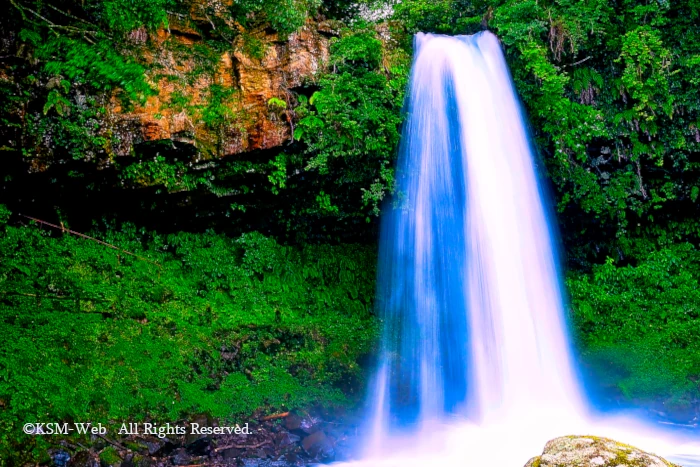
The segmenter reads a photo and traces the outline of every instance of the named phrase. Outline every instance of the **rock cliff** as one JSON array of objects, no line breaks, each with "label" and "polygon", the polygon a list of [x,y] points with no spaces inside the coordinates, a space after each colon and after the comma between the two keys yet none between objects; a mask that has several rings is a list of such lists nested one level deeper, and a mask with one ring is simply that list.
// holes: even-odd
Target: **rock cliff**
[{"label": "rock cliff", "polygon": [[219,157],[259,149],[270,149],[291,140],[293,131],[295,96],[290,90],[313,81],[328,59],[330,38],[336,33],[330,23],[309,21],[302,28],[285,38],[280,38],[277,33],[264,30],[247,39],[257,45],[257,50],[248,51],[243,36],[236,37],[229,49],[212,54],[211,49],[202,56],[203,39],[197,29],[190,26],[196,15],[185,18],[172,17],[168,28],[151,35],[141,30],[132,32],[132,40],[154,43],[146,57],[150,64],[149,79],[158,92],[143,104],[125,110],[116,98],[112,100],[108,110],[117,139],[113,148],[114,155],[128,155],[137,144],[150,141],[167,140],[196,145],[205,157]]}]

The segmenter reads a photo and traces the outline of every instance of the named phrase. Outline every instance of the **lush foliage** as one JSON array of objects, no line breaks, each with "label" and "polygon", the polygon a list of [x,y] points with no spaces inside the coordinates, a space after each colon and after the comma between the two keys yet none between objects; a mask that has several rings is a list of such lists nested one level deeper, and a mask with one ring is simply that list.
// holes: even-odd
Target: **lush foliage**
[{"label": "lush foliage", "polygon": [[[355,361],[368,350],[376,322],[370,317],[373,265],[371,250],[356,246],[285,246],[259,234],[245,233],[257,221],[286,242],[339,242],[359,232],[372,239],[374,217],[393,188],[393,164],[400,135],[402,101],[409,71],[410,35],[418,31],[464,34],[490,29],[500,37],[518,90],[533,125],[543,173],[552,181],[568,255],[572,314],[583,356],[606,385],[614,386],[628,399],[666,398],[682,405],[698,398],[700,373],[698,313],[700,166],[700,3],[696,0],[638,2],[633,0],[403,0],[399,2],[331,0],[244,0],[231,3],[160,0],[51,1],[11,0],[9,13],[0,20],[0,50],[7,59],[0,68],[0,151],[19,155],[24,163],[1,179],[33,187],[26,173],[41,172],[54,161],[65,162],[66,170],[50,172],[51,183],[63,183],[62,177],[85,178],[84,193],[97,193],[102,183],[137,191],[153,213],[170,202],[190,208],[201,225],[214,217],[220,230],[236,229],[235,240],[213,233],[163,235],[126,226],[103,230],[103,239],[150,260],[145,261],[69,235],[52,237],[34,227],[4,227],[7,216],[0,210],[0,283],[3,336],[0,402],[4,441],[11,442],[21,420],[45,410],[60,417],[107,419],[129,413],[161,418],[201,410],[224,416],[264,406],[301,405],[315,398],[337,401],[359,374]],[[310,19],[323,20],[323,14],[346,22],[333,27],[330,56],[315,79],[266,101],[269,113],[294,125],[295,143],[267,152],[223,158],[222,141],[249,117],[232,109],[239,93],[216,80],[221,55],[235,47],[255,61]],[[113,149],[130,133],[110,127],[105,108],[116,99],[123,107],[144,103],[164,80],[175,88],[168,106],[202,123],[215,138],[184,149],[169,140],[141,146],[137,153],[117,158]],[[157,44],[177,61],[192,64],[185,72],[166,75],[151,56],[159,34],[176,26],[199,39],[191,46],[169,39]],[[40,187],[22,197],[36,198],[61,220],[100,219],[102,212],[62,216],[84,208],[63,205]],[[368,6],[393,6],[388,21],[369,21],[358,14]],[[199,81],[210,83],[198,100],[182,90]],[[267,30],[276,31],[278,43],[264,43],[258,38]]]},{"label": "lush foliage", "polygon": [[300,407],[323,400],[327,404],[347,404],[363,378],[357,360],[371,351],[377,325],[372,316],[374,253],[370,248],[350,245],[330,246],[285,247],[255,232],[233,239],[212,233],[160,235],[139,230],[130,225],[108,229],[101,239],[121,249],[117,250],[84,238],[44,230],[34,226],[6,227],[7,211],[0,212],[0,372],[0,458],[18,458],[42,447],[40,439],[20,436],[22,423],[39,420],[109,421],[144,418],[169,422],[196,412],[229,419],[256,411]]},{"label": "lush foliage", "polygon": [[674,405],[690,406],[700,395],[700,254],[692,245],[685,243],[655,251],[635,265],[620,265],[610,258],[603,264],[594,267],[591,274],[573,273],[568,280],[574,310],[574,320],[582,346],[585,360],[597,370],[603,385],[616,387],[625,398],[650,400],[663,395]]},{"label": "lush foliage", "polygon": [[293,32],[303,25],[307,18],[310,11],[315,11],[320,5],[320,0],[241,0],[233,3],[233,15],[239,22],[245,26],[253,18],[264,26],[270,26],[283,34],[287,34]]},{"label": "lush foliage", "polygon": [[362,199],[365,207],[360,212],[378,214],[380,201],[393,190],[393,163],[399,138],[400,115],[406,83],[408,59],[397,46],[383,43],[375,29],[357,26],[354,30],[344,31],[340,39],[332,44],[330,65],[333,71],[323,76],[317,84],[318,90],[308,99],[302,96],[297,112],[301,118],[295,131],[295,137],[307,143],[309,159],[305,161],[306,169],[330,176],[323,189],[332,194],[335,199],[331,200],[330,195],[320,191],[318,209],[338,215],[357,215],[343,206],[343,212],[337,208],[346,198]]}]

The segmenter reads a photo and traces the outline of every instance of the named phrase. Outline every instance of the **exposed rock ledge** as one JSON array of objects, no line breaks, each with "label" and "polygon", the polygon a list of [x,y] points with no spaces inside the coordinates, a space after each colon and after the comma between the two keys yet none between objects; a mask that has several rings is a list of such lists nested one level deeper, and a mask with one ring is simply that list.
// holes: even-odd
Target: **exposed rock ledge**
[{"label": "exposed rock ledge", "polygon": [[610,439],[592,436],[567,436],[554,439],[547,443],[542,454],[529,460],[525,467],[679,467],[655,455],[644,452],[636,448]]},{"label": "exposed rock ledge", "polygon": [[[172,18],[169,30],[161,30],[152,37],[155,44],[147,54],[153,76],[149,77],[158,91],[157,95],[150,97],[146,103],[129,110],[122,109],[116,98],[109,109],[118,139],[113,151],[118,156],[129,155],[136,144],[149,141],[168,140],[194,144],[209,157],[225,156],[253,150],[274,148],[290,141],[292,137],[293,112],[270,107],[269,102],[272,98],[284,103],[291,110],[296,101],[291,90],[315,79],[318,72],[322,70],[329,57],[329,37],[338,34],[327,22],[318,23],[310,20],[302,28],[283,39],[273,32],[259,31],[256,36],[263,48],[262,57],[256,59],[244,54],[240,37],[228,51],[221,51],[214,75],[200,74],[194,82],[182,85],[182,78],[192,73],[198,67],[194,47],[203,40],[196,31]],[[231,121],[219,129],[207,128],[202,119],[201,110],[212,101],[207,91],[215,84],[226,90],[237,91],[223,103]],[[189,111],[170,105],[176,93],[187,98]],[[144,31],[136,30],[133,35],[145,43],[148,34]]]}]

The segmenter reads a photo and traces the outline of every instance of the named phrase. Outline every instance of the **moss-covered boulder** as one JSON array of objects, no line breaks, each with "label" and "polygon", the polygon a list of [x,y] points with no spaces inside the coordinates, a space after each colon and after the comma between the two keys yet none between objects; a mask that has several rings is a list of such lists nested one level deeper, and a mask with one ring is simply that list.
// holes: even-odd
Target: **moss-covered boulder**
[{"label": "moss-covered boulder", "polygon": [[566,436],[551,440],[546,444],[542,454],[529,460],[525,467],[678,467],[673,464],[655,455],[647,453],[636,448],[610,439],[592,436]]}]

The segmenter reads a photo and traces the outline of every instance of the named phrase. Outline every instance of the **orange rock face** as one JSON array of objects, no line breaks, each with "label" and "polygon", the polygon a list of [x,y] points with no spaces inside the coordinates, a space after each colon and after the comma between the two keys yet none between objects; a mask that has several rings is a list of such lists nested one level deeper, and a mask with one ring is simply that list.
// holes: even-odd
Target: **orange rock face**
[{"label": "orange rock face", "polygon": [[[130,154],[136,144],[150,141],[169,140],[196,145],[204,158],[220,157],[258,149],[267,149],[282,145],[292,139],[292,112],[269,104],[272,98],[284,101],[288,110],[296,103],[292,89],[314,80],[329,58],[329,34],[321,35],[317,24],[310,22],[284,40],[280,40],[275,33],[259,32],[255,38],[262,44],[262,58],[254,58],[246,54],[243,41],[239,38],[225,51],[217,57],[200,58],[196,50],[201,39],[195,29],[171,20],[169,30],[160,30],[153,39],[156,45],[147,58],[153,66],[149,77],[158,93],[148,98],[144,104],[128,110],[123,109],[116,98],[112,101],[109,111],[118,140],[113,147],[114,154],[120,156]],[[134,31],[134,40],[143,40],[143,32]]]}]

